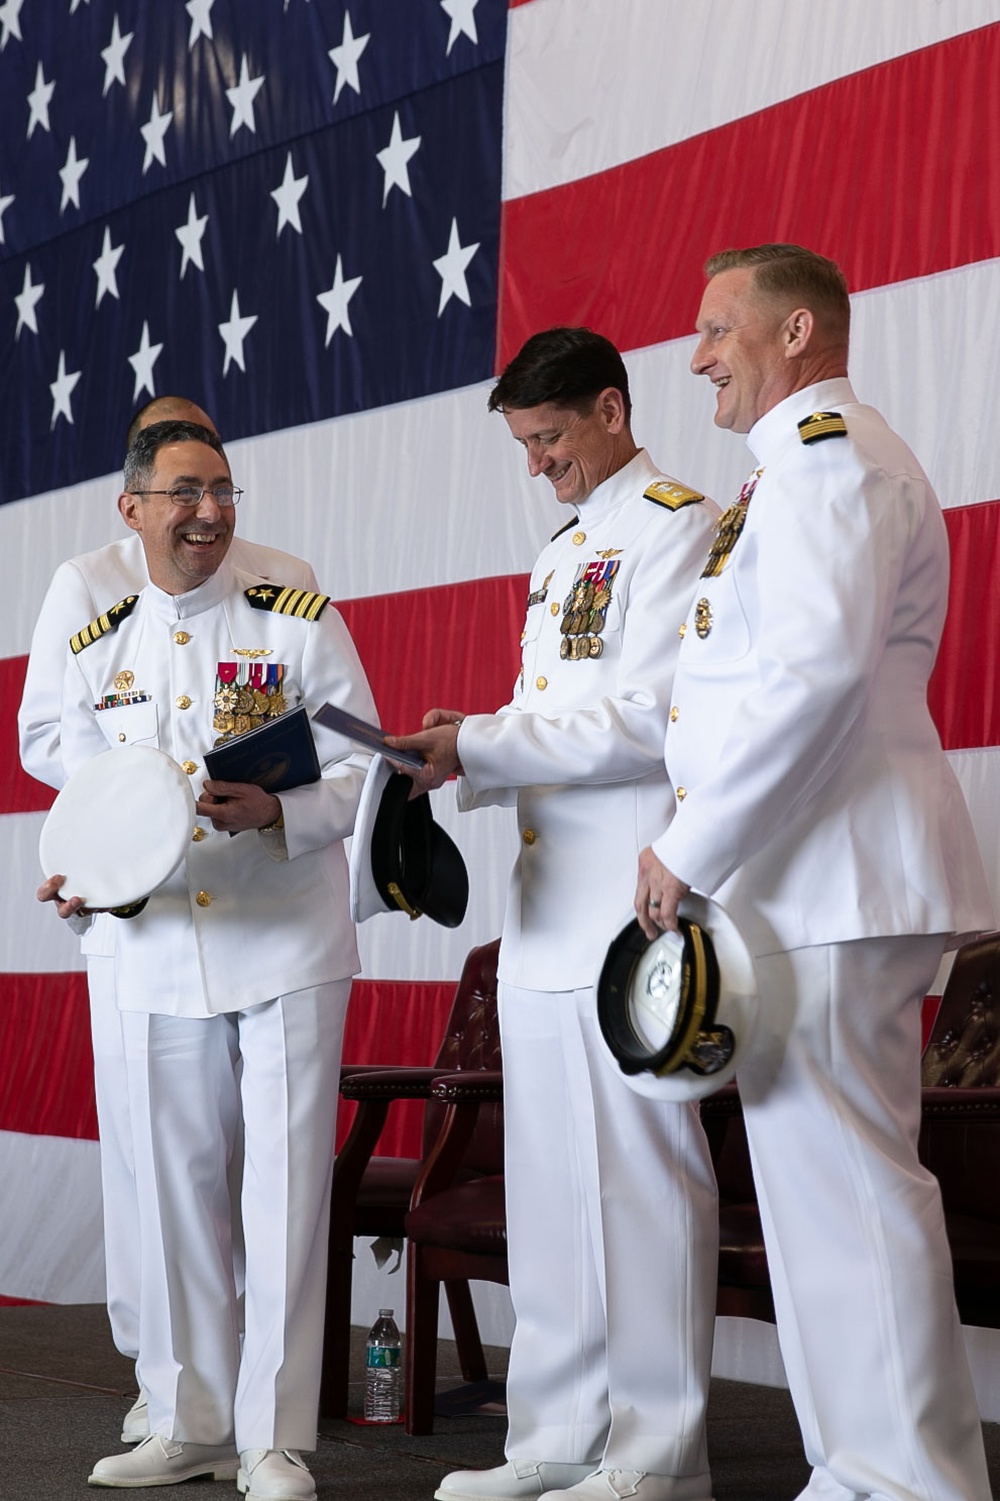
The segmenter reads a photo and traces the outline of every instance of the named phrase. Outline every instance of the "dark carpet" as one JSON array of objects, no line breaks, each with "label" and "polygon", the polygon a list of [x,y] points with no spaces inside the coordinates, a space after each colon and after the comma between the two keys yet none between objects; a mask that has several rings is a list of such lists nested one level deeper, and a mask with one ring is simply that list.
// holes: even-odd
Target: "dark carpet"
[{"label": "dark carpet", "polygon": [[[112,1347],[103,1308],[86,1305],[74,1307],[0,1307],[0,1498],[4,1501],[68,1501],[111,1494],[88,1487],[85,1480],[97,1458],[120,1450],[120,1423],[135,1394],[132,1367]],[[400,1426],[365,1426],[346,1421],[321,1421],[318,1451],[309,1458],[321,1501],[429,1501],[441,1477],[452,1469],[486,1467],[503,1462],[504,1418],[476,1410],[437,1418],[433,1435],[410,1438]],[[709,1442],[716,1501],[793,1501],[808,1477],[787,1392],[726,1381],[714,1381],[709,1410]],[[462,1386],[453,1345],[442,1341],[439,1356],[439,1391],[451,1393]],[[364,1331],[355,1330],[352,1345],[352,1411],[360,1412]],[[184,1497],[236,1497],[235,1485],[198,1480],[179,1488]],[[986,1425],[986,1438],[995,1493],[1000,1494],[1000,1425]],[[502,1381],[507,1351],[489,1350],[491,1374]],[[129,1490],[139,1501],[172,1493],[177,1487]]]}]

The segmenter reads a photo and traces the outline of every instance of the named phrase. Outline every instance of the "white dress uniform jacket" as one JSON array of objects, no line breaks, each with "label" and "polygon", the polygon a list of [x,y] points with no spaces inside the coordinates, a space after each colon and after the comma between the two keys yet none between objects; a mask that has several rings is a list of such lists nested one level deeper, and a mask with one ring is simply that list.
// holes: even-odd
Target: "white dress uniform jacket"
[{"label": "white dress uniform jacket", "polygon": [[[27,773],[49,786],[61,788],[65,779],[59,748],[61,694],[67,643],[80,626],[149,582],[140,536],[131,531],[127,536],[61,564],[50,582],[34,629],[18,718],[20,759]],[[312,566],[284,552],[234,537],[226,558],[230,564],[263,579],[314,592],[318,587]]]},{"label": "white dress uniform jacket", "polygon": [[725,905],[755,950],[761,997],[759,1026],[738,1078],[769,1264],[779,1340],[812,1477],[802,1496],[911,1501],[984,1501],[989,1492],[980,1426],[951,1289],[951,1266],[938,1185],[918,1159],[920,1010],[948,934],[988,926],[993,918],[969,816],[928,712],[926,693],[947,603],[948,563],[944,524],[934,493],[912,454],[873,409],[858,404],[847,379],[832,379],[797,392],[763,415],[747,437],[758,464],[742,530],[715,573],[699,579],[678,662],[665,759],[680,806],[653,849],[668,870]]},{"label": "white dress uniform jacket", "polygon": [[[719,898],[759,955],[862,937],[978,930],[992,923],[991,906],[966,804],[940,745],[925,699],[948,601],[947,539],[938,501],[916,459],[875,410],[857,402],[848,380],[835,378],[799,391],[762,416],[747,438],[759,466],[742,533],[718,577],[701,577],[683,633],[665,761],[681,804],[669,829],[652,844],[657,857],[684,882]],[[817,412],[841,413],[847,434],[804,443],[797,425]]]},{"label": "white dress uniform jacket", "polygon": [[[505,1145],[509,1280],[516,1319],[507,1384],[509,1459],[648,1471],[673,1477],[671,1501],[698,1501],[710,1492],[703,1430],[713,1330],[717,1219],[714,1179],[696,1110],[644,1100],[632,1093],[600,1047],[593,990],[609,941],[630,918],[639,851],[662,829],[674,806],[661,755],[681,622],[709,545],[718,509],[658,472],[643,451],[581,502],[578,513],[542,552],[532,572],[522,647],[522,672],[510,703],[496,715],[466,717],[458,733],[460,806],[515,802],[522,843],[509,890],[499,961],[499,1006],[505,1078]],[[672,1162],[683,1163],[684,1174],[667,1175]]]},{"label": "white dress uniform jacket", "polygon": [[[231,837],[199,818],[186,859],[135,918],[101,925],[94,942],[115,942],[119,1008],[180,1016],[204,1016],[245,1009],[272,997],[353,975],[359,964],[349,912],[347,870],[342,840],[351,831],[368,758],[324,730],[316,730],[322,780],[281,794],[285,830],[274,833],[246,831]],[[175,597],[148,583],[122,623],[68,658],[63,691],[62,760],[67,776],[86,759],[120,744],[147,744],[165,751],[192,774],[196,794],[206,777],[203,758],[218,737],[213,725],[217,664],[239,662],[239,650],[267,651],[264,661],[283,665],[282,690],[289,708],[303,701],[312,709],[329,700],[370,721],[376,712],[359,660],[342,620],[329,604],[315,621],[251,606],[248,589],[273,599],[280,590],[227,562],[205,584]],[[122,671],[132,673],[135,691],[148,694],[148,701],[96,710]]]},{"label": "white dress uniform jacket", "polygon": [[[661,755],[681,623],[719,511],[706,499],[669,508],[692,493],[658,471],[644,450],[581,502],[576,515],[542,551],[532,571],[522,643],[522,669],[511,702],[495,715],[466,717],[459,731],[458,748],[466,778],[459,785],[460,807],[516,803],[522,845],[508,894],[499,973],[510,984],[541,990],[567,990],[594,984],[609,942],[630,917],[638,852],[663,828],[674,806]],[[597,655],[567,657],[563,625],[574,586],[588,570],[611,591]],[[667,503],[644,494],[658,486]]]},{"label": "white dress uniform jacket", "polygon": [[[117,1348],[133,1358],[138,1350],[138,1244],[132,1147],[128,1115],[124,1056],[112,969],[118,918],[98,914],[86,942],[103,1192],[105,1253],[109,1318]],[[58,790],[66,781],[60,750],[63,681],[68,642],[83,622],[97,617],[118,601],[144,588],[149,581],[140,536],[129,531],[123,538],[62,563],[53,576],[34,629],[18,719],[20,758],[27,773]],[[228,562],[256,576],[306,590],[318,589],[312,566],[290,554],[235,537],[227,555]]]}]

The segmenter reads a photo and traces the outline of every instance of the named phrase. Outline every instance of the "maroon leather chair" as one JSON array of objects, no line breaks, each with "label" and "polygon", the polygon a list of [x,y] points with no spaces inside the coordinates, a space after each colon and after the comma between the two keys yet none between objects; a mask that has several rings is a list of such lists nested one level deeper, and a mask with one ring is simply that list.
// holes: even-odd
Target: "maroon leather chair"
[{"label": "maroon leather chair", "polygon": [[[500,1056],[496,1006],[496,971],[499,939],[471,950],[465,962],[437,1058],[431,1066],[386,1068],[345,1064],[341,1071],[341,1096],[359,1102],[354,1121],[334,1164],[320,1411],[325,1418],[345,1415],[348,1398],[352,1270],[355,1236],[403,1237],[405,1218],[424,1160],[372,1156],[394,1099],[426,1099],[422,1135],[424,1158],[437,1142],[448,1106],[432,1096],[432,1085],[442,1075],[461,1077],[499,1069]],[[502,1113],[498,1092],[496,1104],[478,1113],[451,1170],[460,1182],[469,1182],[502,1170]],[[470,1382],[485,1379],[485,1361],[468,1285],[459,1278],[448,1281],[447,1292],[463,1376]]]},{"label": "maroon leather chair", "polygon": [[[475,1327],[468,1282],[481,1279],[503,1284],[508,1282],[502,1133],[489,1142],[483,1137],[483,1116],[494,1119],[502,1106],[502,1073],[486,1070],[440,1077],[432,1087],[432,1097],[447,1107],[438,1138],[420,1170],[405,1223],[407,1242],[407,1304],[404,1358],[404,1421],[407,1434],[426,1434],[433,1430],[439,1298],[440,1285],[445,1285],[455,1329],[455,1291],[468,1300],[468,1314]],[[481,1141],[473,1158],[483,1174],[471,1181],[456,1181],[456,1171],[469,1161],[469,1144]],[[463,1364],[465,1380],[485,1381],[488,1372],[480,1343],[468,1370]]]},{"label": "maroon leather chair", "polygon": [[[922,1069],[922,1123],[919,1147],[922,1162],[935,1173],[941,1184],[959,1312],[964,1323],[1000,1329],[1000,935],[993,932],[959,948],[924,1054]],[[767,1264],[739,1097],[733,1086],[702,1102],[702,1116],[709,1138],[720,1191],[720,1246],[717,1313],[775,1321]]]}]

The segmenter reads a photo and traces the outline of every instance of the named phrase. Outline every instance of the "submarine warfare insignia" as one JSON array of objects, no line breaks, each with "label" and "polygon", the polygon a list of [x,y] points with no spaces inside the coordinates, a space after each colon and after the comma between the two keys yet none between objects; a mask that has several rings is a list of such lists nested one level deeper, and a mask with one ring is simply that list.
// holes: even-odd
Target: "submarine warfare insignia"
[{"label": "submarine warfare insignia", "polygon": [[800,439],[806,445],[832,438],[847,436],[847,427],[841,413],[820,412],[811,415],[797,423]]},{"label": "submarine warfare insignia", "polygon": [[216,688],[213,699],[214,714],[213,727],[219,737],[214,744],[219,744],[282,714],[286,707],[282,684],[285,668],[284,664],[242,660],[238,662],[221,662],[217,664]]},{"label": "submarine warfare insignia", "polygon": [[737,498],[720,517],[717,523],[709,555],[702,573],[701,578],[717,577],[722,571],[743,529],[750,500],[763,469],[757,469],[744,484]]},{"label": "submarine warfare insignia", "polygon": [[317,620],[330,600],[330,596],[306,590],[280,586],[257,585],[245,590],[245,598],[253,608],[312,621]]},{"label": "submarine warfare insignia", "polygon": [[97,617],[70,638],[69,647],[75,656],[106,634],[116,630],[135,608],[138,601],[138,595],[131,595],[114,605],[105,613]]},{"label": "submarine warfare insignia", "polygon": [[620,566],[617,560],[601,558],[580,566],[571,589],[564,602],[560,629],[563,639],[560,645],[560,657],[565,660],[582,660],[601,657],[604,645],[601,637],[612,595],[614,578]]}]

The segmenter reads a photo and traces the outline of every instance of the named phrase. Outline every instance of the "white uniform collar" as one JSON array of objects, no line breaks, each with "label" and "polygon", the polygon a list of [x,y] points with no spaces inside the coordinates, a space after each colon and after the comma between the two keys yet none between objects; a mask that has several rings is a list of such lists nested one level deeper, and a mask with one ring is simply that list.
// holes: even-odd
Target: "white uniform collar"
[{"label": "white uniform collar", "polygon": [[624,466],[595,488],[576,508],[579,518],[590,525],[608,516],[636,494],[637,489],[643,489],[662,473],[653,464],[645,449],[639,449],[638,453]]},{"label": "white uniform collar", "polygon": [[761,467],[775,462],[785,448],[798,440],[797,422],[815,413],[837,409],[846,404],[857,404],[857,399],[847,377],[838,377],[815,383],[791,394],[768,411],[756,422],[747,435],[746,442]]},{"label": "white uniform collar", "polygon": [[193,589],[177,595],[169,594],[151,582],[147,584],[143,592],[143,597],[149,607],[162,617],[172,621],[188,619],[216,606],[232,592],[236,583],[232,566],[225,558],[215,573]]}]

